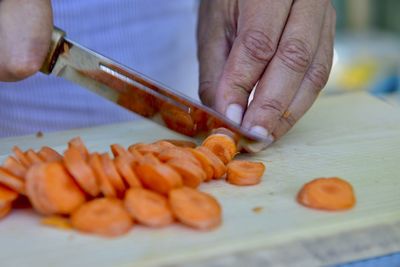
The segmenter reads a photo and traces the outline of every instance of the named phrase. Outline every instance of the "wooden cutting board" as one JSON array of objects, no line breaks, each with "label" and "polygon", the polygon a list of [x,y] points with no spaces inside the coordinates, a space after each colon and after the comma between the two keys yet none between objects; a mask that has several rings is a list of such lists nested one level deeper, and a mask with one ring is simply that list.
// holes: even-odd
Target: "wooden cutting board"
[{"label": "wooden cutting board", "polygon": [[[151,230],[138,226],[129,234],[121,238],[109,240],[68,231],[55,230],[39,224],[40,217],[28,210],[17,210],[0,223],[0,266],[158,266],[164,264],[171,266],[253,266],[281,265],[308,266],[336,263],[400,251],[400,110],[363,94],[351,94],[340,96],[322,98],[295,128],[287,136],[265,152],[252,156],[252,160],[261,160],[268,166],[261,185],[250,187],[236,187],[220,181],[202,185],[201,189],[214,195],[222,202],[224,223],[219,229],[211,232],[199,232],[177,225],[161,229]],[[90,149],[104,151],[108,150],[108,145],[115,142],[126,145],[138,142],[148,142],[163,138],[178,138],[176,134],[145,121],[135,121],[130,123],[48,134],[41,138],[31,137],[0,139],[0,160],[4,159],[15,143],[25,149],[50,145],[63,152],[67,140],[78,135],[82,137]],[[348,212],[337,212],[333,213],[310,210],[298,205],[295,201],[295,196],[301,185],[313,178],[323,176],[340,176],[351,182],[355,189],[358,202],[355,208]],[[253,212],[254,207],[261,207],[261,212]]]}]

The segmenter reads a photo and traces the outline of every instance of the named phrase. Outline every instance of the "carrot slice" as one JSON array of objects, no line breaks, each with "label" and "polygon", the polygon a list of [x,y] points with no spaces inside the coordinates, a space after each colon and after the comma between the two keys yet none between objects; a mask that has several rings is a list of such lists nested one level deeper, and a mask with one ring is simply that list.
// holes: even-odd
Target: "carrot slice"
[{"label": "carrot slice", "polygon": [[197,146],[195,142],[183,140],[171,139],[164,139],[160,141],[165,141],[174,145],[180,147],[195,148]]},{"label": "carrot slice", "polygon": [[12,156],[8,156],[5,160],[2,167],[10,173],[19,178],[24,179],[27,171],[27,168],[24,166],[17,160]]},{"label": "carrot slice", "polygon": [[76,137],[72,139],[68,142],[68,148],[73,147],[79,150],[83,158],[86,160],[88,159],[89,155],[88,149],[86,147],[83,141],[80,137]]},{"label": "carrot slice", "polygon": [[85,202],[85,195],[75,183],[73,179],[61,163],[42,163],[32,166],[28,171],[26,179],[27,194],[34,208],[41,213],[46,214],[69,214]]},{"label": "carrot slice", "polygon": [[25,185],[24,181],[10,173],[5,169],[1,167],[0,168],[0,184],[2,184],[19,193],[25,195]]},{"label": "carrot slice", "polygon": [[144,155],[150,153],[156,155],[157,155],[167,148],[175,147],[174,145],[168,142],[164,141],[158,141],[151,144],[144,144],[140,143],[132,145],[127,149],[130,151],[135,150],[139,152],[140,154]]},{"label": "carrot slice", "polygon": [[133,170],[131,166],[129,158],[123,155],[119,155],[114,159],[114,163],[118,172],[130,187],[142,187],[141,183],[139,179]]},{"label": "carrot slice", "polygon": [[114,163],[111,159],[109,155],[110,154],[105,153],[101,155],[101,160],[103,167],[104,172],[107,177],[115,189],[117,196],[121,196],[125,193],[126,187],[123,180],[119,174]]},{"label": "carrot slice", "polygon": [[122,156],[126,157],[130,157],[132,156],[131,153],[122,146],[118,144],[112,144],[111,146],[110,144],[111,151],[114,156],[115,157]]},{"label": "carrot slice", "polygon": [[220,206],[216,199],[210,195],[187,187],[183,187],[170,191],[169,196],[169,202],[172,210],[177,219],[184,224],[194,228],[205,230],[214,228],[220,224],[222,220],[222,211]]},{"label": "carrot slice", "polygon": [[226,171],[226,167],[219,157],[218,157],[209,149],[206,147],[200,146],[195,149],[199,151],[199,152],[204,154],[204,155],[210,159],[214,172],[214,179],[219,179],[223,177],[225,175]]},{"label": "carrot slice", "polygon": [[12,202],[17,199],[18,195],[18,193],[8,188],[1,185],[0,186],[0,206],[6,203],[11,202]]},{"label": "carrot slice", "polygon": [[169,148],[164,150],[158,155],[158,159],[164,162],[166,162],[172,159],[180,159],[184,158],[184,159],[192,161],[197,166],[201,167],[201,164],[197,159],[191,152],[184,148],[178,147],[172,147],[174,148]]},{"label": "carrot slice", "polygon": [[127,233],[133,226],[133,222],[128,212],[123,208],[123,202],[117,199],[109,198],[100,198],[88,202],[84,204],[71,215],[71,223],[73,227],[80,231],[93,234],[96,234],[108,237],[115,237]]},{"label": "carrot slice", "polygon": [[213,164],[210,158],[205,155],[204,153],[197,149],[195,149],[189,148],[188,151],[190,151],[196,158],[201,164],[202,167],[206,175],[206,177],[204,181],[210,181],[214,176],[214,171]]},{"label": "carrot slice", "polygon": [[1,204],[0,205],[0,220],[4,218],[11,212],[12,208],[12,202],[5,202]]},{"label": "carrot slice", "polygon": [[38,163],[42,163],[45,161],[37,155],[36,152],[35,152],[31,149],[30,149],[25,152],[26,159],[27,158],[29,160],[30,164],[31,167],[34,164]]},{"label": "carrot slice", "polygon": [[152,191],[140,188],[132,188],[127,191],[124,199],[125,207],[132,217],[134,219],[144,225],[152,227],[159,227],[168,225],[173,222],[173,218],[172,213],[168,205],[167,199],[163,196]]},{"label": "carrot slice", "polygon": [[250,185],[254,185],[260,183],[262,177],[265,170],[265,165],[260,162],[252,162],[244,160],[232,160],[227,166],[227,181],[232,184],[242,186]]},{"label": "carrot slice", "polygon": [[167,127],[178,132],[188,136],[193,136],[197,133],[197,129],[196,124],[191,114],[188,113],[180,108],[166,102],[162,104],[160,110],[160,114]]},{"label": "carrot slice", "polygon": [[330,178],[318,178],[311,181],[305,184],[299,192],[297,196],[297,201],[301,204],[305,206],[310,208],[334,211],[344,210],[352,208],[355,204],[356,200],[353,189],[350,183],[344,180],[337,177],[332,177]]},{"label": "carrot slice", "polygon": [[76,148],[71,146],[65,151],[64,155],[64,159],[63,161],[68,171],[80,187],[87,193],[91,196],[95,197],[100,193],[100,189],[94,172],[88,163],[84,159],[80,151]]},{"label": "carrot slice", "polygon": [[196,188],[206,179],[206,174],[203,170],[202,168],[195,164],[190,160],[184,159],[180,159],[176,158],[168,161],[165,163],[167,164],[173,168],[181,175],[183,182],[184,185],[189,187]]},{"label": "carrot slice", "polygon": [[14,146],[12,149],[16,157],[21,163],[24,167],[29,168],[30,166],[31,165],[29,160],[24,153],[18,146]]},{"label": "carrot slice", "polygon": [[212,152],[220,158],[224,164],[228,164],[233,158],[236,154],[237,153],[237,149],[235,141],[229,136],[224,134],[213,134],[209,136],[203,141],[202,147],[203,146],[209,148]]},{"label": "carrot slice", "polygon": [[63,216],[54,215],[53,216],[49,216],[44,218],[41,220],[41,224],[59,229],[66,230],[71,230],[72,228],[72,226],[69,218],[61,217]]},{"label": "carrot slice", "polygon": [[154,154],[149,153],[145,155],[141,157],[141,158],[138,164],[144,164],[144,163],[148,164],[152,164],[157,165],[155,164],[159,164],[162,162],[155,156],[154,155]]},{"label": "carrot slice", "polygon": [[137,175],[145,187],[162,194],[167,194],[171,190],[178,187],[182,186],[182,179],[179,173],[177,172],[171,167],[166,164],[161,163],[157,164],[147,163],[141,163],[135,167],[135,171]]},{"label": "carrot slice", "polygon": [[100,155],[98,153],[94,153],[89,156],[89,164],[93,170],[97,178],[100,188],[100,190],[104,196],[109,197],[115,197],[118,195],[117,194],[113,186],[104,171],[103,165],[102,164]]},{"label": "carrot slice", "polygon": [[39,150],[38,155],[46,162],[55,162],[62,161],[63,159],[62,155],[58,153],[58,152],[51,148],[46,146],[44,146]]}]

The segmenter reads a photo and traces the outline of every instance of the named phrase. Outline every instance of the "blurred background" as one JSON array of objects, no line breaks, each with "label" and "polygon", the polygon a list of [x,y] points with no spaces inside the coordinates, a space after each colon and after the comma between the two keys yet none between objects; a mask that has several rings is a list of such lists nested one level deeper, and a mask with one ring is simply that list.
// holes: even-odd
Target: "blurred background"
[{"label": "blurred background", "polygon": [[337,32],[335,46],[336,51],[334,65],[329,82],[323,93],[326,94],[332,94],[365,90],[370,92],[382,98],[391,103],[400,103],[400,1],[396,0],[334,0],[333,3],[337,11]]}]

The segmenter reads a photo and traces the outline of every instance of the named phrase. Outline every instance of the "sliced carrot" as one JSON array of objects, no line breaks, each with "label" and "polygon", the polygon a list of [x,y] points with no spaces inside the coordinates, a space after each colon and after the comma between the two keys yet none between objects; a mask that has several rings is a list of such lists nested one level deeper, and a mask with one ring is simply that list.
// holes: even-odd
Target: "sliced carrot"
[{"label": "sliced carrot", "polygon": [[260,183],[262,177],[265,170],[265,165],[260,162],[252,162],[244,160],[232,160],[227,166],[227,181],[232,184],[242,186],[250,185],[254,185]]},{"label": "sliced carrot", "polygon": [[110,146],[112,153],[114,156],[115,157],[122,156],[131,158],[130,157],[132,156],[131,153],[122,146],[118,144],[112,144]]},{"label": "sliced carrot", "polygon": [[301,204],[305,206],[310,208],[334,211],[344,210],[352,208],[355,204],[356,200],[353,189],[350,183],[340,178],[334,177],[329,178],[318,178],[311,181],[305,184],[299,192],[297,196],[297,201]]},{"label": "sliced carrot", "polygon": [[183,140],[171,139],[164,139],[160,141],[165,141],[179,147],[183,147],[194,148],[197,146],[195,142]]},{"label": "sliced carrot", "polygon": [[104,172],[107,177],[115,189],[117,196],[123,196],[124,193],[126,189],[126,187],[123,180],[118,172],[114,163],[111,159],[109,155],[110,154],[104,153],[102,154],[101,155],[101,160]]},{"label": "sliced carrot", "polygon": [[76,137],[72,139],[68,142],[68,147],[73,147],[79,150],[83,158],[86,160],[88,159],[89,155],[88,149],[86,147],[83,141],[80,137]]},{"label": "sliced carrot", "polygon": [[1,204],[0,205],[0,220],[4,218],[11,212],[12,208],[12,202],[5,202]]},{"label": "sliced carrot", "polygon": [[162,162],[155,156],[154,155],[154,154],[149,153],[145,155],[140,158],[139,164],[152,164],[157,165],[155,164],[159,164]]},{"label": "sliced carrot", "polygon": [[196,165],[201,167],[201,164],[197,159],[188,149],[179,147],[172,147],[174,148],[169,148],[164,150],[158,155],[158,159],[164,162],[166,162],[172,159],[181,159],[183,158],[187,160],[191,160]]},{"label": "sliced carrot", "polygon": [[61,163],[40,163],[32,166],[28,171],[26,179],[27,194],[32,204],[36,210],[44,214],[69,214],[85,202],[85,195],[75,183],[73,179]]},{"label": "sliced carrot", "polygon": [[1,167],[0,168],[0,185],[2,184],[19,193],[25,195],[25,185],[24,181],[16,176],[15,176],[7,171],[7,170]]},{"label": "sliced carrot", "polygon": [[169,201],[172,211],[176,218],[184,224],[194,228],[205,230],[214,228],[220,224],[222,220],[222,211],[220,206],[216,199],[210,195],[187,187],[183,187],[170,191],[169,196]]},{"label": "sliced carrot", "polygon": [[38,155],[46,162],[55,162],[62,161],[63,159],[62,155],[58,153],[58,152],[51,148],[46,146],[44,146],[39,150]]},{"label": "sliced carrot", "polygon": [[228,164],[233,158],[236,154],[237,152],[237,148],[235,142],[231,137],[224,134],[213,134],[209,136],[203,141],[202,147],[203,146],[204,146],[208,148],[216,155],[221,159],[224,164]]},{"label": "sliced carrot", "polygon": [[80,187],[87,193],[91,196],[96,197],[100,192],[100,188],[94,172],[90,165],[86,162],[82,156],[81,152],[75,147],[71,146],[65,151],[64,155],[64,159],[63,161],[68,171]]},{"label": "sliced carrot", "polygon": [[100,198],[88,202],[84,204],[72,214],[71,219],[72,226],[78,230],[83,232],[100,235],[108,237],[115,237],[127,233],[133,226],[133,222],[128,212],[123,208],[123,202],[117,199],[109,198]]},{"label": "sliced carrot", "polygon": [[118,172],[129,186],[130,187],[142,187],[141,183],[139,179],[135,173],[130,163],[129,157],[123,155],[119,155],[114,159],[114,163]]},{"label": "sliced carrot", "polygon": [[204,172],[202,168],[195,164],[190,160],[188,160],[183,158],[181,159],[176,158],[168,161],[165,163],[167,164],[173,168],[181,175],[182,179],[184,185],[189,187],[196,188],[206,179],[206,173]]},{"label": "sliced carrot", "polygon": [[213,164],[210,158],[206,156],[206,154],[197,149],[195,149],[189,148],[188,151],[190,151],[196,158],[201,164],[201,165],[203,169],[206,174],[206,178],[205,181],[210,181],[214,176],[214,171]]},{"label": "sliced carrot", "polygon": [[240,136],[232,131],[226,128],[222,127],[211,130],[213,131],[210,133],[213,134],[222,134],[227,136],[231,138],[237,144],[239,142]]},{"label": "sliced carrot", "polygon": [[27,168],[23,165],[17,160],[12,156],[8,156],[5,160],[2,167],[10,173],[19,178],[24,179],[27,171]]},{"label": "sliced carrot", "polygon": [[214,172],[214,179],[219,179],[223,177],[225,175],[226,171],[226,167],[219,157],[218,157],[209,149],[206,147],[200,146],[195,149],[199,151],[199,152],[204,154],[204,155],[210,159]]},{"label": "sliced carrot", "polygon": [[56,215],[52,215],[54,216],[49,216],[44,218],[41,220],[41,224],[44,225],[59,229],[66,230],[71,230],[72,228],[72,226],[69,218],[64,217]]},{"label": "sliced carrot", "polygon": [[45,161],[37,155],[36,152],[31,149],[30,149],[25,152],[26,159],[27,158],[29,160],[30,164],[31,167],[34,164],[38,163],[42,163]]},{"label": "sliced carrot", "polygon": [[140,154],[144,155],[150,153],[156,155],[157,155],[164,150],[168,148],[175,147],[174,145],[168,142],[164,141],[157,141],[157,142],[150,144],[141,144],[143,143],[135,144],[133,145],[128,148],[129,151],[135,150],[139,152]]},{"label": "sliced carrot", "polygon": [[197,133],[197,129],[196,124],[194,120],[190,114],[176,106],[175,106],[166,102],[161,105],[160,112],[161,116],[166,126],[171,129],[178,132],[189,136],[193,136]]},{"label": "sliced carrot", "polygon": [[157,164],[147,163],[141,163],[135,167],[135,172],[141,181],[144,186],[156,192],[163,194],[167,194],[171,190],[178,187],[182,187],[182,179],[179,173],[175,171],[172,167],[162,163]]},{"label": "sliced carrot", "polygon": [[163,196],[152,191],[140,188],[132,188],[127,191],[124,201],[125,206],[132,218],[144,225],[152,227],[158,227],[165,226],[173,222],[173,217],[166,198]]},{"label": "sliced carrot", "polygon": [[24,153],[18,146],[14,146],[12,149],[17,159],[24,167],[29,168],[30,166],[31,165],[29,160]]},{"label": "sliced carrot", "polygon": [[11,202],[12,202],[17,199],[18,195],[18,193],[4,186],[0,185],[0,206],[6,203]]},{"label": "sliced carrot", "polygon": [[98,153],[94,153],[89,156],[89,164],[93,170],[97,178],[100,188],[100,190],[104,196],[109,197],[116,197],[117,195],[116,191],[104,171],[104,170],[100,155]]}]

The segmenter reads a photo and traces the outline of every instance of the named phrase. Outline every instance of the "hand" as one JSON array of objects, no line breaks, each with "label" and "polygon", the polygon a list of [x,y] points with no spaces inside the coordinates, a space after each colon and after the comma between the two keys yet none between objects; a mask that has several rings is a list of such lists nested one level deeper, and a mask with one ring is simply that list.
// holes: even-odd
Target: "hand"
[{"label": "hand", "polygon": [[[200,83],[199,94],[202,101],[254,133],[268,138],[270,143],[284,135],[303,115],[311,106],[326,83],[329,75],[332,63],[336,16],[335,10],[329,0],[202,0],[199,11],[198,38],[198,55],[200,66]],[[256,88],[254,99],[248,106],[249,97],[254,87]]]},{"label": "hand", "polygon": [[39,71],[47,54],[50,43],[53,25],[51,0],[0,0],[0,81],[14,81],[21,80],[30,76]]}]

